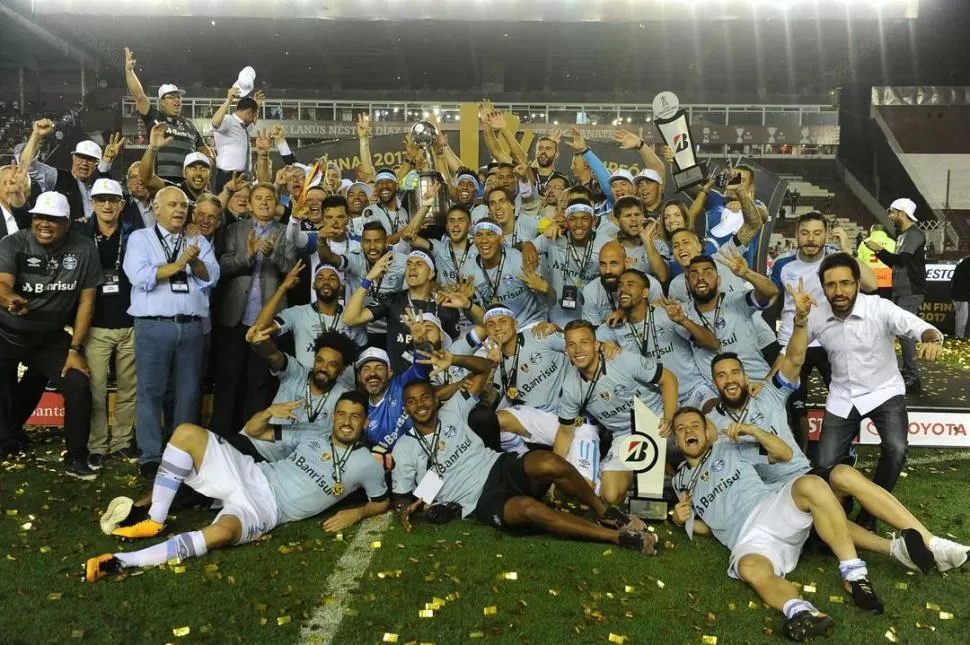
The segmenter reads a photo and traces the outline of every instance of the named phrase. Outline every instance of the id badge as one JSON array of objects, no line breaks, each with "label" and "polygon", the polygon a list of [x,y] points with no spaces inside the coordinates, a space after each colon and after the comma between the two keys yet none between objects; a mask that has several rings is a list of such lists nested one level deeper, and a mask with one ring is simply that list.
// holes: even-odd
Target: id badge
[{"label": "id badge", "polygon": [[560,307],[565,310],[574,310],[577,308],[578,292],[578,288],[574,285],[564,285],[562,289]]},{"label": "id badge", "polygon": [[101,286],[101,293],[107,295],[115,295],[120,293],[119,276],[116,271],[110,270],[112,271],[104,271],[105,282]]},{"label": "id badge", "polygon": [[183,270],[172,275],[169,280],[172,292],[177,293],[189,293],[189,288],[187,272]]},{"label": "id badge", "polygon": [[429,470],[425,474],[415,490],[414,495],[428,504],[433,504],[435,498],[443,486],[443,480],[436,472]]}]

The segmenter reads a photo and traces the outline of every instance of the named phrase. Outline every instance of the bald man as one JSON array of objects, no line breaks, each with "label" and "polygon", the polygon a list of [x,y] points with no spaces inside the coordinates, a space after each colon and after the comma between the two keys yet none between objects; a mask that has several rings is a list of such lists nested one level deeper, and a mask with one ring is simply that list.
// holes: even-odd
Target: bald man
[{"label": "bald man", "polygon": [[[599,279],[592,281],[582,289],[583,299],[582,318],[597,326],[601,325],[609,315],[618,309],[616,294],[620,276],[628,268],[627,255],[624,245],[617,241],[609,241],[600,250],[598,263]],[[647,276],[649,281],[649,298],[652,303],[665,297],[660,282],[652,276]]]}]

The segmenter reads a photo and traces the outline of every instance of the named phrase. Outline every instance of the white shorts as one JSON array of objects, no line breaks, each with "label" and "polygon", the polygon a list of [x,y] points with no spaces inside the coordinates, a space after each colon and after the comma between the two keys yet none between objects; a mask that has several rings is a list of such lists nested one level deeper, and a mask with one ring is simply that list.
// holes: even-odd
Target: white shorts
[{"label": "white shorts", "polygon": [[678,400],[678,407],[692,407],[703,410],[704,404],[711,400],[719,399],[719,394],[708,383],[701,381],[687,391],[680,394]]},{"label": "white shorts", "polygon": [[795,480],[791,480],[756,506],[747,519],[731,553],[728,573],[731,577],[740,579],[737,569],[737,564],[744,555],[759,555],[769,559],[776,575],[783,577],[796,567],[803,545],[809,536],[813,521],[811,514],[799,510],[792,497],[791,489]]},{"label": "white shorts", "polygon": [[[565,459],[576,468],[585,479],[592,482],[598,482],[600,472],[599,463],[599,436],[597,427],[589,423],[576,428],[570,449]],[[502,410],[514,416],[525,429],[531,434],[531,438],[525,438],[530,443],[553,446],[559,426],[559,420],[556,414],[539,410],[528,406],[514,406]]]},{"label": "white shorts", "polygon": [[279,512],[274,493],[267,479],[252,457],[241,453],[211,431],[207,431],[208,442],[199,473],[194,471],[185,479],[185,483],[202,494],[222,501],[223,506],[216,520],[225,515],[237,516],[242,525],[242,534],[237,544],[245,544],[272,530],[279,523]]}]

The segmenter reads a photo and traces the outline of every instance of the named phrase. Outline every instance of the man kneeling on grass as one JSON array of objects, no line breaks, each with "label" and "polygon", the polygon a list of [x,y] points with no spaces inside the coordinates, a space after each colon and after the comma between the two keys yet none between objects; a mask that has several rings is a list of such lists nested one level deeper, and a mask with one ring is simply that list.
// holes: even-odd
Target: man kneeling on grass
[{"label": "man kneeling on grass", "polygon": [[[531,451],[523,454],[499,453],[487,448],[467,424],[467,416],[478,399],[460,391],[440,407],[433,387],[424,380],[412,380],[403,389],[405,410],[413,420],[413,427],[397,441],[393,450],[392,490],[405,530],[410,530],[410,514],[423,505],[421,498],[434,500],[427,513],[434,522],[473,516],[483,523],[515,533],[523,529],[540,529],[552,534],[579,539],[607,542],[650,555],[655,554],[657,537],[645,529],[643,522],[629,517],[602,501],[574,467],[561,457],[549,451]],[[552,484],[592,509],[598,518],[597,524],[548,507],[541,501]]]},{"label": "man kneeling on grass", "polygon": [[[200,531],[179,534],[164,542],[138,551],[102,554],[86,562],[86,580],[93,583],[110,573],[129,567],[149,567],[204,554],[211,550],[250,542],[282,523],[302,520],[326,510],[360,488],[364,490],[369,500],[364,506],[342,510],[322,524],[325,531],[339,531],[366,518],[386,511],[390,507],[383,470],[358,441],[367,422],[367,398],[358,392],[344,392],[337,401],[333,415],[333,434],[323,438],[318,432],[291,430],[275,461],[258,462],[235,449],[222,438],[198,426],[185,423],[177,427],[162,456],[162,462],[155,479],[150,508],[134,506],[129,498],[115,498],[102,518],[102,528],[113,535],[128,538],[151,538],[163,532],[171,503],[182,481],[198,492],[221,501],[222,509],[212,524]],[[255,442],[274,442],[278,435],[269,419],[292,418],[300,402],[278,403],[251,418],[244,430]]]},{"label": "man kneeling on grass", "polygon": [[672,422],[677,443],[686,458],[671,482],[682,501],[674,509],[674,522],[685,527],[689,535],[710,532],[731,551],[729,576],[741,579],[753,587],[766,604],[786,614],[785,633],[790,639],[800,641],[816,636],[827,635],[835,628],[833,619],[799,597],[797,589],[782,577],[794,569],[812,527],[838,558],[844,586],[859,608],[876,613],[882,613],[882,604],[871,587],[865,562],[858,558],[842,507],[825,481],[815,475],[801,475],[774,491],[764,483],[753,465],[744,460],[732,442],[746,436],[755,439],[771,462],[784,462],[792,458],[792,448],[776,435],[747,424],[733,424],[726,433],[730,439],[711,438],[708,433],[708,422],[700,410],[687,407],[676,412]]}]

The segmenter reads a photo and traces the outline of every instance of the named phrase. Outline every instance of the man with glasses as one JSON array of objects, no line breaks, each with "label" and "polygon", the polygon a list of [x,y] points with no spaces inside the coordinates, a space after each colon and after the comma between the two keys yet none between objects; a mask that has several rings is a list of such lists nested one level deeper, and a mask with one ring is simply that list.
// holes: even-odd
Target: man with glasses
[{"label": "man with glasses", "polygon": [[183,162],[187,155],[197,150],[203,151],[211,158],[216,157],[205,144],[201,135],[189,119],[182,116],[182,96],[186,93],[173,84],[162,84],[158,90],[158,106],[152,106],[135,71],[136,62],[133,51],[125,47],[125,70],[127,86],[135,100],[137,113],[141,116],[147,130],[151,131],[155,125],[162,123],[167,124],[167,134],[173,140],[160,151],[154,173],[170,184],[178,184],[182,179]]}]

